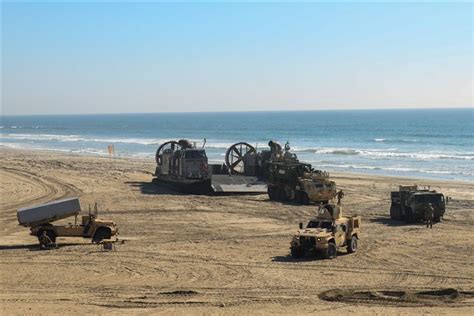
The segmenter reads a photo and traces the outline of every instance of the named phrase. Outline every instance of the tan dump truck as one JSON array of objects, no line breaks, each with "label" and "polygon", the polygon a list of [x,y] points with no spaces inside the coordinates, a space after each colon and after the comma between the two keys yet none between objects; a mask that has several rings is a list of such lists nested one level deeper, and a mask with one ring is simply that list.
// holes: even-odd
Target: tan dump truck
[{"label": "tan dump truck", "polygon": [[[118,234],[118,229],[116,224],[112,221],[97,218],[97,206],[95,207],[94,214],[90,213],[81,217],[81,222],[77,224],[77,218],[81,210],[80,204],[78,198],[71,198],[40,205],[19,209],[17,213],[19,224],[26,227],[30,227],[30,234],[38,237],[41,246],[49,246],[50,243],[55,243],[57,237],[76,237],[91,238],[92,242],[98,243],[105,239],[109,239]],[[54,225],[50,223],[58,220],[67,218],[72,216],[75,216],[75,222],[67,225]]]},{"label": "tan dump truck", "polygon": [[317,216],[309,221],[305,229],[301,222],[299,229],[293,237],[290,245],[291,255],[295,258],[299,258],[317,252],[322,253],[325,258],[334,259],[337,255],[338,249],[345,247],[349,253],[357,252],[360,229],[361,220],[360,216],[346,217],[342,217],[340,206],[327,204],[319,208]]}]

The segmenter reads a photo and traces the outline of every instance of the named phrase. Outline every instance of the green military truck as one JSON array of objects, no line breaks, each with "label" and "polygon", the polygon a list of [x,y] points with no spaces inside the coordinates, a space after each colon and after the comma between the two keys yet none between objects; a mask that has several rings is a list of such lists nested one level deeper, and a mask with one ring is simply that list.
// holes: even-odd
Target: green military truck
[{"label": "green military truck", "polygon": [[391,219],[405,221],[406,223],[410,223],[425,220],[425,210],[428,205],[431,204],[434,210],[433,219],[436,222],[440,222],[445,213],[446,205],[446,200],[443,194],[434,190],[430,190],[430,186],[404,185],[400,185],[398,191],[391,192],[391,200],[390,215]]}]

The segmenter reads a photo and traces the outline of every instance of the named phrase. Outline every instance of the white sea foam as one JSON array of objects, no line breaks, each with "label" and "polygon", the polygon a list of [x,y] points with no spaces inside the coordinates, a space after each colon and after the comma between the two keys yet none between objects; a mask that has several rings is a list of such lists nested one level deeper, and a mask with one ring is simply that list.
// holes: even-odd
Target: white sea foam
[{"label": "white sea foam", "polygon": [[396,148],[382,149],[364,149],[342,148],[295,148],[294,152],[306,152],[318,154],[335,155],[361,156],[365,158],[374,159],[408,158],[419,160],[436,160],[441,159],[464,160],[474,160],[474,153],[468,152],[439,152],[435,151],[415,152],[408,152],[396,151]]},{"label": "white sea foam", "polygon": [[396,166],[398,167],[384,166],[375,166],[359,164],[321,164],[316,166],[322,169],[326,168],[333,169],[348,169],[365,170],[369,170],[392,171],[398,173],[398,172],[411,173],[435,174],[446,175],[454,175],[467,176],[471,177],[474,176],[474,172],[469,171],[465,170],[462,171],[458,170],[444,170],[424,169]]},{"label": "white sea foam", "polygon": [[377,142],[383,142],[387,139],[383,138],[375,138],[374,141]]}]

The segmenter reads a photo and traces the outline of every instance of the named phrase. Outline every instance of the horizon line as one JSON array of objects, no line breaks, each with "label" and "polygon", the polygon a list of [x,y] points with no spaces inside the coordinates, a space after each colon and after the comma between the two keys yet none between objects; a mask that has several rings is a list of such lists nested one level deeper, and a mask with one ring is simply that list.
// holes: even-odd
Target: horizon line
[{"label": "horizon line", "polygon": [[470,105],[471,106],[453,107],[433,107],[429,108],[423,107],[412,107],[406,108],[402,107],[378,108],[347,108],[325,109],[327,108],[319,109],[297,109],[293,110],[289,109],[275,110],[254,110],[232,111],[186,111],[178,112],[174,111],[152,112],[112,112],[90,113],[59,113],[41,114],[37,113],[31,114],[4,114],[2,110],[2,117],[10,117],[33,116],[78,116],[107,115],[120,115],[143,114],[207,114],[230,113],[268,113],[291,112],[307,112],[330,111],[368,111],[372,110],[375,111],[398,110],[447,110],[474,109],[474,106]]}]

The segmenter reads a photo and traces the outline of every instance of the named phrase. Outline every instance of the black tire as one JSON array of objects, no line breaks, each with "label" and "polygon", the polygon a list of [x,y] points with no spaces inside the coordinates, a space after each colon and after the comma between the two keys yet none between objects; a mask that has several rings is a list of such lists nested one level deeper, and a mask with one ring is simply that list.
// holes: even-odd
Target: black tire
[{"label": "black tire", "polygon": [[101,227],[97,229],[92,239],[92,242],[96,243],[100,243],[103,239],[110,239],[111,237],[111,232],[110,228],[102,227]]},{"label": "black tire", "polygon": [[272,186],[268,186],[267,192],[269,197],[269,199],[274,201],[276,199],[275,192],[275,188]]},{"label": "black tire", "polygon": [[352,236],[351,241],[350,239],[348,246],[347,244],[347,249],[348,253],[353,253],[357,251],[358,243],[358,238],[356,236]]},{"label": "black tire", "polygon": [[325,254],[324,254],[326,259],[332,259],[336,258],[337,254],[337,248],[334,242],[329,242],[328,244],[328,248],[326,250]]},{"label": "black tire", "polygon": [[281,186],[280,191],[281,201],[289,201],[291,197],[288,193],[286,189],[286,186],[282,187]]},{"label": "black tire", "polygon": [[434,217],[433,221],[434,223],[438,223],[441,222],[441,217]]},{"label": "black tire", "polygon": [[303,191],[296,191],[296,199],[298,203],[304,205],[308,205],[309,203],[309,199],[307,193]]},{"label": "black tire", "polygon": [[291,247],[291,256],[294,258],[300,258],[304,256],[304,252],[302,248],[300,247]]},{"label": "black tire", "polygon": [[53,230],[47,229],[40,229],[37,234],[38,240],[40,240],[40,238],[43,234],[44,231],[46,231],[46,234],[52,242],[53,243],[57,242],[56,241],[56,234]]}]

